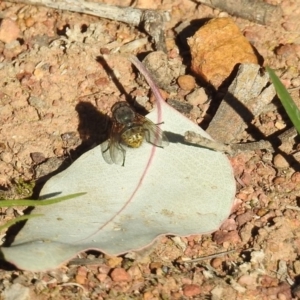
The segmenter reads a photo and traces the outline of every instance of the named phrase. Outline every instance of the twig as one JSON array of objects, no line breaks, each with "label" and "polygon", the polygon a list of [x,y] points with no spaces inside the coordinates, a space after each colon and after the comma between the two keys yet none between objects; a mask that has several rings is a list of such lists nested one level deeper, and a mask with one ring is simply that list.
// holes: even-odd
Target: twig
[{"label": "twig", "polygon": [[288,205],[287,204],[285,208],[288,209],[297,210],[295,211],[300,211],[300,207]]},{"label": "twig", "polygon": [[69,286],[73,287],[74,286],[81,288],[84,292],[87,292],[87,289],[82,285],[77,283],[71,282],[67,282],[69,283],[64,283],[59,286],[61,286],[65,287]]},{"label": "twig", "polygon": [[164,33],[164,24],[170,17],[168,12],[151,10],[144,10],[136,8],[115,6],[107,5],[109,4],[89,2],[81,0],[67,0],[69,1],[61,0],[6,0],[9,2],[18,3],[22,3],[30,5],[39,5],[61,10],[64,10],[82,13],[118,21],[126,23],[137,27],[141,26],[153,39],[157,50],[160,50],[166,52]]},{"label": "twig", "polygon": [[[233,155],[240,151],[251,151],[261,149],[265,149],[275,151],[273,144],[271,142],[264,140],[259,141],[240,144],[225,144],[211,140],[191,131],[187,131],[184,137],[186,142],[187,142],[217,151],[224,152]],[[283,143],[297,135],[297,130],[293,127],[280,134],[277,138],[281,143]]]},{"label": "twig", "polygon": [[274,23],[279,21],[282,15],[282,10],[279,6],[275,6],[267,3],[260,0],[238,0],[234,1],[214,0],[196,0],[196,1],[209,6],[215,8],[225,11],[232,15],[247,19],[261,24],[269,24]]},{"label": "twig", "polygon": [[183,260],[184,263],[192,263],[201,261],[210,259],[226,255],[237,251],[237,249],[233,249],[233,250],[226,251],[217,253],[212,255],[205,256],[194,259],[188,260]]},{"label": "twig", "polygon": [[211,140],[201,135],[191,131],[187,131],[184,136],[185,141],[190,143],[194,144],[207,148],[217,151],[228,153],[230,153],[232,152],[231,147],[230,145],[227,145],[220,142],[214,141],[216,140]]},{"label": "twig", "polygon": [[300,89],[300,86],[297,87],[287,89],[289,90],[287,91],[296,91]]}]

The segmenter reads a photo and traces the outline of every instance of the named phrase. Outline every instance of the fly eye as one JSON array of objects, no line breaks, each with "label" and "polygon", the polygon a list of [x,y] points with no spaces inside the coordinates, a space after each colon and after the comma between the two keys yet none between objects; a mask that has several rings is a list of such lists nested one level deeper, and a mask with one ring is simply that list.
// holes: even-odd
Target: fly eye
[{"label": "fly eye", "polygon": [[135,115],[132,109],[128,107],[122,107],[115,111],[114,116],[117,122],[124,124],[128,124],[126,123],[131,122],[134,120]]}]

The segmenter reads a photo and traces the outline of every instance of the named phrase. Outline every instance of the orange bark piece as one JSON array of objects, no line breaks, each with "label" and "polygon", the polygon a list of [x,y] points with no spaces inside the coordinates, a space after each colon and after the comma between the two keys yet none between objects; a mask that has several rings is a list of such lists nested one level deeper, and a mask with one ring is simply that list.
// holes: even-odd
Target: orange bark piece
[{"label": "orange bark piece", "polygon": [[194,36],[187,40],[191,50],[192,60],[191,66],[193,71],[208,82],[212,84],[217,89],[223,82],[230,75],[237,63],[258,63],[258,60],[251,45],[241,32],[238,27],[231,18],[217,18],[211,20],[208,22],[196,32]]}]

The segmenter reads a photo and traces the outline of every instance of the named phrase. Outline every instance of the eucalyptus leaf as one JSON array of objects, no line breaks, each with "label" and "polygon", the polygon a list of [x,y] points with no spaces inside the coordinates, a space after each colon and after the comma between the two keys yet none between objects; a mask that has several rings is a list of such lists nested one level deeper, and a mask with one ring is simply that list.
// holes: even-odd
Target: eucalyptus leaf
[{"label": "eucalyptus leaf", "polygon": [[[35,208],[33,212],[45,215],[41,218],[29,220],[10,247],[1,248],[5,259],[22,269],[37,271],[55,268],[75,256],[78,252],[90,249],[96,249],[110,255],[118,255],[129,251],[141,249],[151,244],[157,237],[167,234],[183,236],[207,233],[217,230],[230,213],[235,193],[235,182],[230,162],[224,154],[189,144],[184,142],[184,132],[191,130],[210,139],[209,135],[195,124],[164,102],[150,78],[146,78],[156,94],[157,102],[156,108],[146,117],[162,128],[169,140],[169,145],[163,149],[145,142],[138,148],[127,148],[125,166],[114,164],[110,165],[104,160],[101,150],[107,148],[107,142],[85,153],[67,169],[49,180],[41,192],[41,196],[61,191],[62,195],[86,190],[86,194],[67,202],[62,202],[51,206]],[[141,69],[136,59],[132,60]]]}]

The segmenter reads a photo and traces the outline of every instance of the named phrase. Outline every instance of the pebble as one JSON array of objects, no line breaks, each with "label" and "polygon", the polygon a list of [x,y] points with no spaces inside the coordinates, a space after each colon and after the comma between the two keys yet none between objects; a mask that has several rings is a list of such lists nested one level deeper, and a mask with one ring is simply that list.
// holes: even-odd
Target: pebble
[{"label": "pebble", "polygon": [[158,262],[151,262],[149,266],[151,270],[155,270],[162,267],[162,263]]},{"label": "pebble", "polygon": [[87,272],[88,272],[86,267],[79,267],[76,275],[75,278],[76,283],[81,284],[85,284],[87,279]]},{"label": "pebble", "polygon": [[287,298],[285,294],[283,293],[278,293],[277,295],[277,299],[280,300],[287,300]]},{"label": "pebble", "polygon": [[189,91],[194,89],[196,84],[195,79],[193,76],[189,75],[182,75],[178,77],[177,81],[180,88],[184,90]]},{"label": "pebble", "polygon": [[1,294],[3,300],[13,300],[11,299],[20,300],[27,300],[31,299],[30,293],[30,289],[18,283],[14,283],[16,284],[12,284],[9,288],[6,288]]},{"label": "pebble", "polygon": [[143,278],[143,275],[140,269],[137,265],[134,265],[128,269],[128,273],[131,277],[132,278],[135,280],[139,279],[137,280],[139,280]]},{"label": "pebble", "polygon": [[115,268],[111,273],[111,275],[110,275],[113,281],[118,282],[127,281],[128,283],[131,279],[131,276],[129,274],[125,269],[121,268]]},{"label": "pebble", "polygon": [[256,278],[251,276],[247,274],[242,275],[238,280],[238,283],[243,286],[251,286],[255,287],[256,282]]},{"label": "pebble", "polygon": [[154,51],[149,54],[144,58],[143,62],[144,66],[152,76],[157,84],[159,88],[167,91],[170,90],[171,83],[173,79],[173,76],[172,71],[169,64],[167,55],[164,52],[160,51]]},{"label": "pebble", "polygon": [[186,101],[187,99],[188,103],[194,106],[196,106],[204,104],[208,99],[208,97],[204,89],[205,88],[198,88],[193,91],[193,92],[186,96]]},{"label": "pebble", "polygon": [[278,154],[274,156],[273,162],[275,166],[275,167],[280,168],[287,168],[289,167],[289,163],[288,162],[281,154]]},{"label": "pebble", "polygon": [[96,276],[99,281],[101,282],[105,282],[108,276],[106,275],[108,274],[99,274]]},{"label": "pebble", "polygon": [[300,85],[300,79],[298,76],[297,78],[293,78],[291,81],[292,85],[294,86],[292,87],[299,87]]},{"label": "pebble", "polygon": [[16,22],[9,18],[4,18],[1,23],[0,30],[0,41],[2,41],[5,43],[9,43],[17,39],[20,35],[20,30]]},{"label": "pebble", "polygon": [[284,44],[286,45],[282,45],[276,50],[276,54],[284,57],[289,57],[287,56],[294,55],[292,56],[296,55],[296,49],[297,49],[295,44]]},{"label": "pebble", "polygon": [[223,260],[221,258],[217,257],[218,258],[214,258],[211,262],[211,266],[216,269],[219,268],[222,264]]},{"label": "pebble", "polygon": [[281,176],[278,176],[274,178],[273,182],[275,185],[279,185],[285,182],[286,180],[286,178]]},{"label": "pebble", "polygon": [[298,260],[296,260],[293,264],[294,270],[297,275],[299,275],[300,273],[300,261]]},{"label": "pebble", "polygon": [[35,20],[31,17],[29,17],[25,19],[25,23],[26,27],[30,27],[34,25],[35,24]]},{"label": "pebble", "polygon": [[108,257],[107,264],[110,266],[108,267],[114,268],[119,265],[120,265],[123,260],[123,258],[122,257],[112,256],[110,257]]},{"label": "pebble", "polygon": [[284,122],[280,121],[276,121],[275,124],[274,124],[277,129],[281,130],[285,128],[286,126],[286,124]]},{"label": "pebble", "polygon": [[38,164],[46,160],[46,158],[43,153],[39,152],[34,152],[30,153],[30,156],[33,162],[33,163]]},{"label": "pebble", "polygon": [[3,50],[3,56],[7,59],[11,59],[15,57],[19,54],[24,50],[26,46],[25,45],[21,46],[20,42],[18,40],[14,40],[10,42],[5,44],[5,46]]},{"label": "pebble", "polygon": [[235,219],[238,225],[241,227],[248,222],[249,222],[253,219],[254,215],[253,211],[249,209],[250,210],[248,210],[244,213],[236,217],[236,219]]},{"label": "pebble", "polygon": [[237,226],[235,220],[230,218],[231,219],[226,219],[221,226],[220,229],[223,230],[229,231],[236,230]]},{"label": "pebble", "polygon": [[213,18],[203,26],[191,37],[187,41],[189,45],[192,58],[191,63],[191,68],[193,72],[201,78],[210,83],[217,89],[231,73],[236,65],[239,63],[258,63],[256,55],[251,45],[234,22],[232,18]]},{"label": "pebble", "polygon": [[12,161],[13,157],[11,152],[5,151],[3,152],[2,153],[0,157],[2,161],[6,163],[10,163]]},{"label": "pebble", "polygon": [[240,242],[240,238],[237,231],[224,232],[220,230],[214,233],[213,240],[218,244],[222,244],[226,242],[233,243],[231,244],[235,244],[239,242]]},{"label": "pebble", "polygon": [[300,172],[296,172],[294,173],[293,173],[291,177],[291,181],[294,183],[300,183]]},{"label": "pebble", "polygon": [[184,296],[188,297],[192,297],[200,294],[201,290],[199,286],[195,284],[188,284],[183,287],[183,292]]}]

